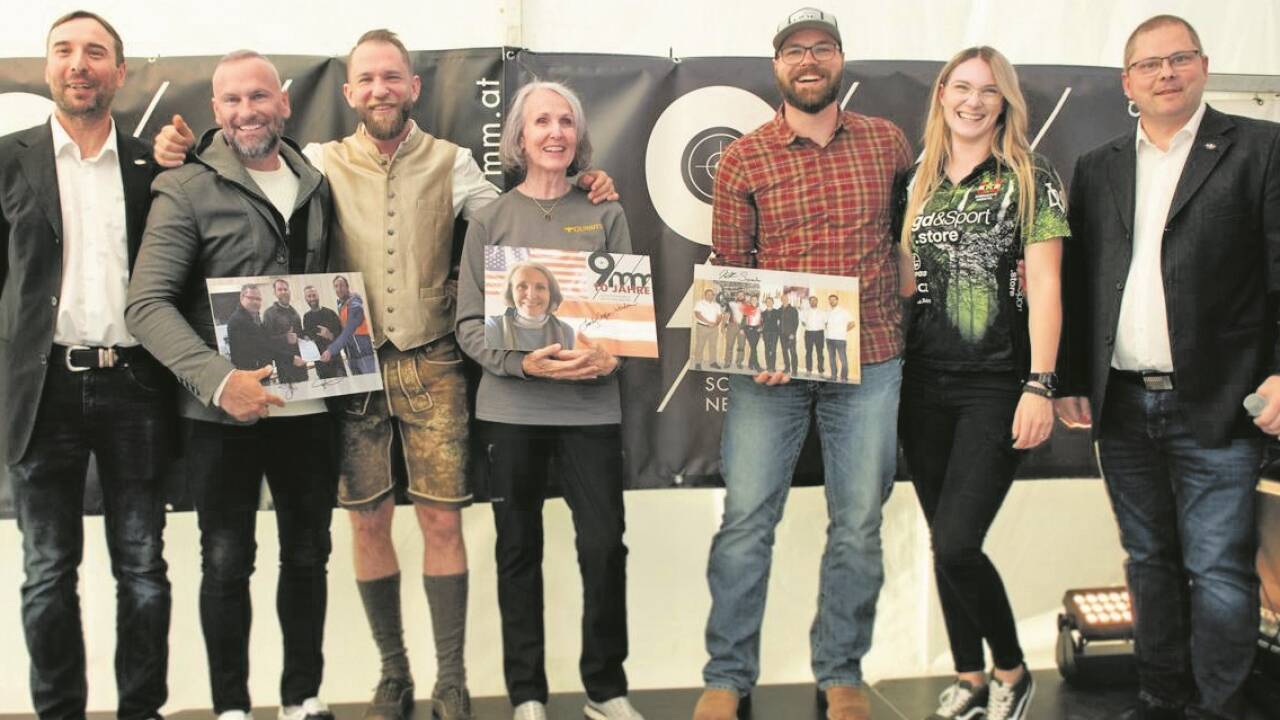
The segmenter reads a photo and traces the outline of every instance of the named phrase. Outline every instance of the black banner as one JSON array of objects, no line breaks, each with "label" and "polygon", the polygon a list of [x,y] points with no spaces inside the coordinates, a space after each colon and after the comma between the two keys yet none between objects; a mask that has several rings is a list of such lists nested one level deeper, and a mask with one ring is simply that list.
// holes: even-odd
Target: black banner
[{"label": "black banner", "polygon": [[[423,78],[423,92],[413,116],[429,132],[471,148],[480,166],[500,187],[503,183],[497,160],[498,132],[512,91],[534,78],[564,81],[581,95],[596,155],[594,164],[614,176],[629,220],[635,251],[652,255],[661,359],[629,361],[622,386],[629,489],[718,484],[720,425],[728,401],[723,376],[687,370],[689,331],[685,322],[693,265],[704,262],[710,251],[710,191],[719,150],[772,116],[779,100],[768,58],[703,58],[682,60],[634,56],[543,54],[520,50],[472,49],[412,53],[415,70]],[[1031,113],[1030,132],[1069,185],[1075,157],[1133,126],[1115,69],[1026,65],[1018,70]],[[209,82],[217,57],[130,59],[129,79],[114,103],[119,131],[149,137],[178,112],[198,131],[213,125]],[[893,119],[917,144],[939,62],[867,61],[847,63],[841,102],[850,110]],[[330,140],[351,133],[357,121],[340,92],[346,69],[341,58],[279,55],[273,58],[288,86],[293,113],[286,132],[301,143]],[[43,79],[43,59],[12,59],[0,63],[0,121],[8,132],[45,121],[52,106]],[[1050,443],[1027,456],[1019,476],[1029,478],[1082,477],[1096,474],[1086,433],[1059,429]],[[816,438],[810,435],[795,481],[806,485],[822,481]],[[172,507],[187,508],[183,464],[178,460],[170,479]],[[7,480],[0,477],[0,516],[12,512]],[[92,490],[86,506],[93,512],[99,504]]]}]

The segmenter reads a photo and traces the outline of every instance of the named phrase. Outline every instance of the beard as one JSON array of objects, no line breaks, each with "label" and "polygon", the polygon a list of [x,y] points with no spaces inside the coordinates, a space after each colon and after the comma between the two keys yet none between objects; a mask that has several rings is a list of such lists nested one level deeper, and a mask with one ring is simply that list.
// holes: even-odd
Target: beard
[{"label": "beard", "polygon": [[361,107],[357,113],[370,136],[377,140],[388,141],[397,138],[403,131],[410,117],[413,102],[404,102],[399,107],[397,112],[387,116],[378,116],[369,107]]},{"label": "beard", "polygon": [[815,114],[834,103],[839,94],[842,76],[842,68],[833,73],[826,71],[820,67],[812,68],[795,68],[791,73],[792,77],[798,77],[809,72],[813,72],[824,78],[827,82],[825,89],[819,90],[806,88],[798,90],[794,81],[780,75],[776,76],[777,85],[786,102],[797,109],[810,114]]},{"label": "beard", "polygon": [[256,141],[242,139],[238,132],[224,130],[224,134],[236,154],[242,158],[252,160],[259,160],[267,156],[278,147],[283,131],[284,119],[278,116],[268,120],[262,117],[261,122],[266,128],[266,132]]},{"label": "beard", "polygon": [[98,118],[104,116],[108,112],[115,94],[115,89],[100,83],[93,87],[95,91],[89,101],[78,101],[71,99],[69,83],[64,82],[51,92],[57,108],[64,116],[79,118]]}]

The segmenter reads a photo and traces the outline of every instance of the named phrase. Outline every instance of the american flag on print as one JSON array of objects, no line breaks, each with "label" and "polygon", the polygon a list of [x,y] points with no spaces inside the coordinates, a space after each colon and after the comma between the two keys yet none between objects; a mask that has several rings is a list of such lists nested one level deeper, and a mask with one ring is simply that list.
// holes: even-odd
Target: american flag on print
[{"label": "american flag on print", "polygon": [[497,319],[509,310],[505,294],[512,269],[521,263],[532,262],[545,267],[554,275],[563,297],[561,304],[553,312],[555,317],[571,326],[576,334],[585,335],[617,356],[658,357],[658,350],[649,258],[641,255],[491,245],[485,247],[485,316]]}]

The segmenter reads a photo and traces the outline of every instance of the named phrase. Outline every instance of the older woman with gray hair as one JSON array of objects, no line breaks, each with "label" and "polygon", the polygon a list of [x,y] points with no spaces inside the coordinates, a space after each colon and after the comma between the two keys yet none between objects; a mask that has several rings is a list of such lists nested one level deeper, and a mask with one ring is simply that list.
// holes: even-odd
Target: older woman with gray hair
[{"label": "older woman with gray hair", "polygon": [[[621,207],[614,201],[595,205],[567,179],[590,162],[591,147],[581,104],[575,93],[559,83],[535,82],[520,88],[509,109],[499,148],[504,169],[520,177],[519,184],[473,217],[466,238],[458,291],[457,337],[462,348],[485,369],[477,393],[475,431],[486,447],[487,475],[497,534],[498,593],[503,633],[504,671],[515,720],[544,720],[547,697],[542,569],[543,546],[542,507],[552,460],[559,471],[557,482],[572,513],[584,593],[580,669],[588,700],[583,714],[595,720],[641,720],[627,698],[627,682],[623,664],[628,652],[622,456],[617,358],[583,334],[544,338],[543,345],[527,349],[487,341],[484,307],[485,247],[489,245],[619,253],[631,252],[629,232]],[[512,318],[513,332],[550,314],[552,279],[548,274],[542,287],[526,288],[526,319]],[[514,272],[507,289],[517,303]],[[525,265],[531,280],[543,274]]]},{"label": "older woman with gray hair", "polygon": [[564,298],[555,274],[547,266],[537,262],[523,261],[512,266],[508,274],[503,295],[507,307],[503,314],[488,317],[485,324],[485,347],[495,349],[532,351],[555,343],[565,350],[574,349],[574,328],[554,315]]}]

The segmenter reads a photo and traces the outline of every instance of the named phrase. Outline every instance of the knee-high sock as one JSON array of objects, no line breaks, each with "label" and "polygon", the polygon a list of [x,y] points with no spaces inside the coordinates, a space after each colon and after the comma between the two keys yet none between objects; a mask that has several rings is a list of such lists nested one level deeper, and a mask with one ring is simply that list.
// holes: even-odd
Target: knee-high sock
[{"label": "knee-high sock", "polygon": [[404,645],[400,595],[400,573],[374,580],[356,581],[371,630],[381,656],[381,672],[384,677],[411,678],[406,650]]},{"label": "knee-high sock", "polygon": [[450,687],[465,687],[466,679],[464,660],[465,630],[467,610],[468,586],[468,572],[458,574],[436,576],[424,575],[423,580],[430,610],[437,661],[437,688]]}]

